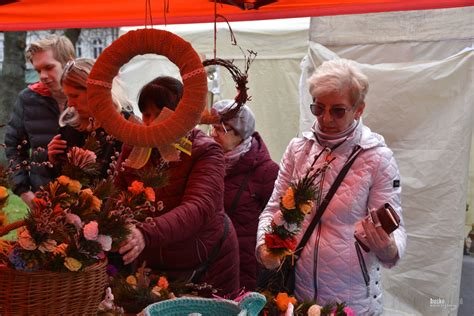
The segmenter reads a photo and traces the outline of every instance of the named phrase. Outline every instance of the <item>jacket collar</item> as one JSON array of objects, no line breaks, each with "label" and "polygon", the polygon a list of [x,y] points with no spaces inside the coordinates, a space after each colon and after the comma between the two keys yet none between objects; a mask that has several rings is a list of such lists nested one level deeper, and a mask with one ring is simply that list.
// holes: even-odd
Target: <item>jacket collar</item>
[{"label": "jacket collar", "polygon": [[[359,145],[364,150],[376,147],[386,146],[383,136],[372,132],[369,127],[364,125],[361,118],[360,121],[354,132],[354,134],[348,138],[347,143],[351,143],[355,145]],[[311,131],[302,132],[302,137],[313,142],[317,142],[314,132],[314,126]]]}]

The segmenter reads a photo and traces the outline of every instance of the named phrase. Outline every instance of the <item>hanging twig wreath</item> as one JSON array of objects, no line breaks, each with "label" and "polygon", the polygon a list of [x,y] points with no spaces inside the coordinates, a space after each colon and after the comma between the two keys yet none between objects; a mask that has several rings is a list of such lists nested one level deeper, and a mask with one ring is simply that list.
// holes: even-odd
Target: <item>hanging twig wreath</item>
[{"label": "hanging twig wreath", "polygon": [[204,60],[202,64],[205,67],[213,65],[218,65],[227,69],[236,85],[237,93],[234,104],[225,112],[219,115],[207,112],[204,112],[201,118],[201,124],[212,124],[221,122],[233,118],[239,112],[241,108],[246,102],[251,100],[251,97],[247,95],[248,71],[250,66],[257,54],[256,52],[248,50],[249,54],[245,59],[246,65],[243,73],[233,62],[233,60],[228,60],[217,58]]},{"label": "hanging twig wreath", "polygon": [[[129,32],[120,37],[104,50],[97,60],[89,76],[87,92],[89,106],[94,117],[107,132],[127,144],[144,147],[157,147],[162,145],[171,144],[187,134],[199,121],[206,104],[207,88],[206,72],[199,57],[190,44],[175,34],[163,30],[147,29],[142,29]],[[137,125],[123,118],[114,107],[111,95],[112,80],[117,74],[121,66],[128,62],[135,56],[148,53],[152,53],[165,56],[179,68],[184,86],[184,94],[175,111],[171,116],[163,121],[152,126]]]}]

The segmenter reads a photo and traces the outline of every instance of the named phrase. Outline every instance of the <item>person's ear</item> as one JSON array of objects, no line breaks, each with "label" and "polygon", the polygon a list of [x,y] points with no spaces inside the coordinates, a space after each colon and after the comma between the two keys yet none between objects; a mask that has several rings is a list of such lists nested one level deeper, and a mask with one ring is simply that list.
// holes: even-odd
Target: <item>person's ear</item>
[{"label": "person's ear", "polygon": [[361,103],[356,107],[355,114],[355,119],[358,120],[362,115],[364,111],[365,107],[365,102],[362,103]]}]

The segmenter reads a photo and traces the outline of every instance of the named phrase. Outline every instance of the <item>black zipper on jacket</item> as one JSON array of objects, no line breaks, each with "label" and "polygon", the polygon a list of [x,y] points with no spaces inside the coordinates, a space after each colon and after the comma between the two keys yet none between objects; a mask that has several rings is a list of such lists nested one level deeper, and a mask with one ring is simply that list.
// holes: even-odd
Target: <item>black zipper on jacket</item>
[{"label": "black zipper on jacket", "polygon": [[317,301],[318,293],[318,258],[319,246],[321,231],[321,227],[322,223],[320,222],[318,225],[318,227],[315,244],[315,258],[314,263],[315,261],[314,271],[314,275],[315,275],[314,279],[314,283],[315,295],[314,300]]}]

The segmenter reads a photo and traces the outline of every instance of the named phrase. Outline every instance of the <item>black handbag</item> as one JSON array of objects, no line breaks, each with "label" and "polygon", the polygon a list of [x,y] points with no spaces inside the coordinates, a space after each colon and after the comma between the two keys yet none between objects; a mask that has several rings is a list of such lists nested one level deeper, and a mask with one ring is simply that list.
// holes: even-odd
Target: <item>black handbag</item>
[{"label": "black handbag", "polygon": [[356,146],[343,167],[321,203],[312,221],[305,232],[296,249],[293,256],[286,256],[279,268],[273,270],[262,268],[257,277],[257,289],[270,291],[271,293],[276,294],[280,292],[284,292],[289,294],[293,294],[295,289],[295,269],[296,263],[302,253],[303,249],[321,218],[329,203],[358,155],[362,150],[360,146]]}]

